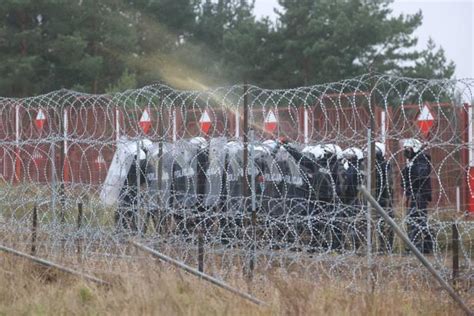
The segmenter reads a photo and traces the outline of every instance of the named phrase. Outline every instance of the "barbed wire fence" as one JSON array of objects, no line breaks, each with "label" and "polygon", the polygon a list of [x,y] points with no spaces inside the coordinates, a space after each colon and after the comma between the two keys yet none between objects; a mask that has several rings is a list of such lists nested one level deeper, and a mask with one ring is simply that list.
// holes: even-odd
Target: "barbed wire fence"
[{"label": "barbed wire fence", "polygon": [[[340,82],[294,89],[268,90],[246,85],[217,88],[204,91],[179,91],[164,85],[154,85],[110,95],[91,95],[65,90],[23,99],[0,98],[0,172],[2,179],[0,190],[0,243],[58,261],[71,261],[77,257],[83,270],[95,272],[112,271],[118,264],[140,260],[140,254],[131,251],[126,241],[132,237],[181,261],[198,267],[223,280],[235,274],[260,275],[276,269],[282,273],[294,272],[347,280],[353,287],[371,268],[376,285],[392,277],[430,285],[429,277],[376,213],[369,216],[367,204],[356,189],[358,184],[366,184],[401,226],[412,232],[411,238],[431,241],[427,255],[445,278],[463,280],[472,294],[474,237],[474,225],[467,215],[474,210],[474,165],[472,123],[473,80],[423,80],[380,75],[367,75]],[[404,141],[415,138],[420,141],[419,155],[429,155],[431,194],[425,223],[410,216],[412,205],[405,193],[416,181],[403,182],[403,173],[410,164],[404,156]],[[361,154],[355,163],[347,154],[350,148]],[[357,185],[348,180],[349,169],[356,172]],[[381,147],[383,164],[379,164],[375,155]]]}]

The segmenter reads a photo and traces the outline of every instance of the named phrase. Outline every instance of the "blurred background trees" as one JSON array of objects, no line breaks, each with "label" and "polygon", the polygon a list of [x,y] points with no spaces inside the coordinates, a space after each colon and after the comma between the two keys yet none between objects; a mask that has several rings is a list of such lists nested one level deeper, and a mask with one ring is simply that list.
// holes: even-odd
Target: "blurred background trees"
[{"label": "blurred background trees", "polygon": [[431,40],[425,50],[417,51],[414,31],[422,24],[422,14],[393,16],[388,1],[369,1],[279,0],[281,9],[275,22],[256,18],[253,9],[253,2],[248,0],[3,0],[0,9],[0,96],[27,96],[63,88],[95,93],[113,92],[161,81],[177,88],[198,89],[213,86],[246,82],[268,88],[286,88],[328,82],[356,76],[371,71],[430,78],[451,78],[454,72],[454,64],[446,59],[444,51]]}]

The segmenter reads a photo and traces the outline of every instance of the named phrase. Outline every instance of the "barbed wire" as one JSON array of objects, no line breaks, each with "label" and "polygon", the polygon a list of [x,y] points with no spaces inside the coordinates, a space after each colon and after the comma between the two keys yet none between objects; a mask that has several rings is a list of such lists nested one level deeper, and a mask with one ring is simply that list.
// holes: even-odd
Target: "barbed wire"
[{"label": "barbed wire", "polygon": [[[378,75],[365,75],[351,80],[294,89],[269,90],[247,85],[223,87],[201,91],[182,91],[160,84],[109,95],[91,95],[65,90],[22,99],[0,98],[0,173],[3,179],[0,191],[1,213],[0,242],[28,250],[34,242],[36,252],[46,257],[63,258],[65,254],[79,256],[86,269],[97,270],[96,261],[111,271],[118,260],[139,260],[139,254],[130,255],[126,241],[131,235],[183,261],[196,263],[200,246],[205,248],[207,271],[223,278],[241,268],[255,267],[256,273],[278,268],[288,273],[296,270],[356,281],[368,270],[366,257],[369,253],[380,277],[404,275],[430,284],[418,265],[382,219],[373,215],[368,226],[367,203],[357,190],[371,178],[373,191],[379,202],[406,231],[414,243],[425,252],[447,278],[451,270],[448,260],[452,255],[453,228],[458,230],[462,273],[465,280],[473,279],[474,225],[465,216],[474,206],[472,136],[472,107],[474,80],[427,80]],[[35,240],[31,233],[35,216],[37,224]]]}]

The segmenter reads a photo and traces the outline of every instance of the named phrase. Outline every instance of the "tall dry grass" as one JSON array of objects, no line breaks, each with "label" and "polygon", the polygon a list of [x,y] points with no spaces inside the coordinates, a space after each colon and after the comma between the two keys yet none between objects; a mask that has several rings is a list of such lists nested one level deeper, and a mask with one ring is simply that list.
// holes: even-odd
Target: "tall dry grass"
[{"label": "tall dry grass", "polygon": [[360,284],[346,284],[325,279],[312,280],[302,275],[293,274],[287,275],[281,274],[276,270],[256,277],[251,284],[242,279],[230,281],[242,290],[251,292],[257,297],[269,303],[270,307],[259,307],[191,276],[161,263],[151,260],[132,266],[125,264],[102,276],[113,284],[109,287],[101,287],[52,270],[48,270],[25,261],[0,253],[0,314],[11,315],[258,315],[456,315],[461,313],[445,294],[435,287],[428,289],[409,287],[396,280],[385,280],[383,285],[374,290],[364,290],[366,280],[360,280]]}]

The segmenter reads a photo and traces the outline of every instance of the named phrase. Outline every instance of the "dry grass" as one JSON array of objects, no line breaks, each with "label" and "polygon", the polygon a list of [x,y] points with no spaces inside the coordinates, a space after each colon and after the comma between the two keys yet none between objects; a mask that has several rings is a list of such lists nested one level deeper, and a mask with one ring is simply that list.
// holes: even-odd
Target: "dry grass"
[{"label": "dry grass", "polygon": [[241,289],[252,292],[256,296],[270,303],[270,307],[258,307],[204,282],[167,266],[150,260],[134,266],[119,265],[112,275],[101,275],[114,284],[109,288],[102,287],[33,265],[23,260],[0,254],[0,314],[43,315],[59,314],[86,315],[230,315],[455,315],[461,313],[444,293],[435,289],[407,289],[396,280],[386,281],[386,285],[374,291],[361,291],[365,280],[360,280],[357,292],[344,284],[328,280],[312,280],[296,274],[284,276],[275,271],[259,277],[251,284],[246,284],[244,280],[231,280]]}]

